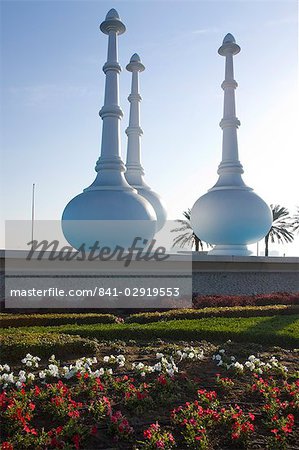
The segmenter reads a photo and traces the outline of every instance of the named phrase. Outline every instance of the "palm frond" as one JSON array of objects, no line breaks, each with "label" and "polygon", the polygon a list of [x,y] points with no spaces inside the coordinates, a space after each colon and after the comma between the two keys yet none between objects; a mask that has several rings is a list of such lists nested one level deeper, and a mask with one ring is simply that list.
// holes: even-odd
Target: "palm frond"
[{"label": "palm frond", "polygon": [[190,223],[191,210],[190,208],[185,211],[183,211],[183,215],[186,220],[180,219],[175,220],[180,226],[175,228],[170,231],[176,233],[182,233],[178,236],[174,237],[172,247],[177,246],[183,247],[186,245],[193,247],[193,244],[197,249],[196,244],[198,243],[202,251],[205,243],[209,247],[210,245],[199,239],[194,233]]}]

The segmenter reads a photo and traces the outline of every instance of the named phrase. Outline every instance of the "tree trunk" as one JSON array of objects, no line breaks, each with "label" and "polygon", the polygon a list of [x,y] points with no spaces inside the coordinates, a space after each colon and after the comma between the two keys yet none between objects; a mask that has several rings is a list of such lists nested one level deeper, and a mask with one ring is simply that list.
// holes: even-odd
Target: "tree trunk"
[{"label": "tree trunk", "polygon": [[269,235],[268,233],[265,237],[265,256],[268,256],[268,247]]},{"label": "tree trunk", "polygon": [[194,235],[195,249],[195,251],[199,251],[199,240],[196,235]]}]

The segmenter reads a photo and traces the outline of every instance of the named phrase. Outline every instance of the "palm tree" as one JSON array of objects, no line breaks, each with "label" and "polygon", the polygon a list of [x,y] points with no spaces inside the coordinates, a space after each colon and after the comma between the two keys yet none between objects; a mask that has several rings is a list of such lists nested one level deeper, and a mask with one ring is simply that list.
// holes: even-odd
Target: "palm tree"
[{"label": "palm tree", "polygon": [[294,233],[295,231],[299,232],[299,206],[297,206],[297,211],[294,215],[292,221],[292,225]]},{"label": "palm tree", "polygon": [[205,243],[209,248],[210,244],[206,243],[197,237],[191,228],[190,219],[191,212],[190,208],[186,211],[183,211],[183,215],[186,220],[182,220],[180,219],[176,220],[181,226],[177,228],[172,229],[171,232],[180,232],[181,234],[177,236],[173,239],[173,243],[172,247],[177,246],[183,247],[186,245],[191,245],[191,249],[194,245],[196,251],[199,251],[199,246],[202,251]]},{"label": "palm tree", "polygon": [[273,218],[273,222],[271,227],[268,233],[265,237],[265,256],[268,256],[268,252],[269,238],[271,243],[273,243],[276,241],[279,243],[285,243],[283,242],[289,243],[293,241],[294,237],[293,232],[289,229],[292,228],[291,218],[288,209],[279,205],[270,205],[272,212]]}]

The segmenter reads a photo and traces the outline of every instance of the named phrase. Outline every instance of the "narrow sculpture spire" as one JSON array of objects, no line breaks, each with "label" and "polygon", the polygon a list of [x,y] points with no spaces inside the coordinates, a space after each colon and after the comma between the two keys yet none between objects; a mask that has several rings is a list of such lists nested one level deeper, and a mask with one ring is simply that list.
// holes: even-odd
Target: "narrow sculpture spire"
[{"label": "narrow sculpture spire", "polygon": [[166,219],[166,211],[158,194],[151,190],[144,180],[144,171],[141,162],[141,142],[140,142],[143,132],[140,126],[140,107],[141,97],[139,91],[139,72],[145,71],[145,67],[142,63],[139,55],[135,53],[132,56],[129,63],[126,67],[127,70],[132,73],[131,93],[128,98],[130,105],[129,127],[125,130],[128,137],[127,154],[126,166],[127,170],[125,174],[125,178],[130,185],[137,190],[138,193],[151,203],[155,211],[157,218],[157,226],[156,231],[158,231],[164,226]]},{"label": "narrow sculpture spire", "polygon": [[124,178],[125,167],[120,155],[120,120],[124,116],[119,104],[119,75],[122,69],[118,61],[118,48],[117,37],[125,32],[125,26],[121,21],[117,12],[115,9],[111,9],[107,14],[104,22],[101,23],[100,28],[103,33],[108,35],[108,44],[107,61],[102,68],[106,76],[105,85],[104,105],[100,110],[99,114],[103,121],[102,131],[101,154],[96,164],[95,170],[98,174],[93,184],[85,190],[92,190],[101,188],[103,186],[121,185],[123,189],[130,189]]},{"label": "narrow sculpture spire", "polygon": [[228,33],[223,40],[222,46],[219,48],[218,53],[225,57],[225,78],[221,86],[224,91],[224,98],[223,117],[220,123],[220,127],[223,129],[222,152],[222,160],[218,168],[219,179],[215,186],[212,189],[228,187],[238,184],[240,187],[243,186],[247,188],[240,175],[244,172],[242,165],[239,160],[237,134],[237,130],[240,125],[240,122],[236,116],[235,95],[235,90],[238,85],[234,78],[233,55],[240,53],[240,48],[236,43],[232,34]]},{"label": "narrow sculpture spire", "polygon": [[129,125],[126,131],[128,138],[126,169],[127,167],[126,178],[131,185],[142,185],[143,181],[141,177],[145,174],[141,164],[140,145],[140,138],[143,132],[140,126],[140,103],[142,98],[139,93],[139,73],[145,70],[144,66],[141,62],[139,55],[135,53],[131,58],[129,63],[126,67],[127,70],[132,73],[131,93],[128,98],[130,105],[130,110]]}]

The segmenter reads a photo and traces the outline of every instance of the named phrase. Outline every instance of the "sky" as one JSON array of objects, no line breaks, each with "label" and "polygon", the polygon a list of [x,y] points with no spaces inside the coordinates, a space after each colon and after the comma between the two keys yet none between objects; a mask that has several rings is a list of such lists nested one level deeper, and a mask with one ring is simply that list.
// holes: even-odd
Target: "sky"
[{"label": "sky", "polygon": [[[220,86],[224,78],[224,58],[216,53],[228,31],[233,34],[242,51],[234,57],[235,78],[238,83],[236,94],[237,115],[241,123],[238,133],[240,160],[244,168],[244,181],[268,203],[284,205],[293,214],[298,203],[298,5],[296,0],[206,1],[196,0],[158,1],[154,0],[124,1],[27,1],[1,0],[1,147],[2,151],[1,188],[1,232],[0,249],[4,246],[4,220],[30,219],[32,183],[36,183],[36,220],[59,219],[66,204],[95,179],[94,167],[100,151],[102,121],[97,113],[103,105],[105,76],[101,69],[107,56],[107,36],[100,32],[99,27],[109,9],[116,8],[128,31],[119,37],[119,61],[123,69],[120,78],[120,102],[124,115],[121,125],[121,151],[124,161],[126,153],[126,136],[124,131],[128,123],[131,74],[124,68],[136,51],[147,69],[140,74],[142,144],[142,160],[148,185],[162,196],[170,219],[182,218],[182,213],[217,182],[217,168],[221,158],[221,130],[219,126],[223,108],[223,92]],[[292,245],[270,247],[273,251],[289,256],[299,256],[299,236]]]}]

